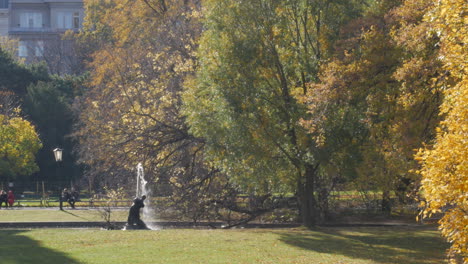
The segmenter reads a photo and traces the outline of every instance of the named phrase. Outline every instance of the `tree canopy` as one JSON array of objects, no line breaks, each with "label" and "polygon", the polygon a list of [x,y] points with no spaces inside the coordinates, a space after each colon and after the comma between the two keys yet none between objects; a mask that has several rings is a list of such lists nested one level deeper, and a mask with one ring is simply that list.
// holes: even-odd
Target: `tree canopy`
[{"label": "tree canopy", "polygon": [[[466,44],[468,40],[468,30],[466,24],[466,3],[462,1],[442,1],[437,2],[432,10],[428,14],[427,19],[434,21],[434,31],[440,36],[441,58],[445,72],[443,81],[435,84],[443,89],[445,97],[441,109],[441,114],[445,117],[437,129],[437,137],[434,145],[421,150],[417,156],[422,165],[422,189],[427,200],[426,216],[445,209],[445,213],[440,222],[440,227],[444,236],[452,243],[451,252],[452,256],[459,254],[468,262],[468,141],[468,69],[466,65],[468,58]],[[452,262],[456,262],[454,257]]]},{"label": "tree canopy", "polygon": [[[14,108],[22,109],[20,116],[24,122],[28,122],[36,132],[42,144],[38,150],[33,151],[35,156],[32,161],[37,162],[37,168],[29,171],[35,173],[31,176],[38,180],[59,180],[53,178],[56,174],[52,150],[57,147],[64,148],[65,177],[61,176],[61,180],[69,181],[80,176],[80,169],[74,163],[74,158],[71,153],[74,147],[71,138],[67,136],[71,133],[73,113],[71,108],[74,98],[80,91],[83,77],[49,75],[47,68],[43,63],[26,65],[21,59],[15,57],[11,52],[15,51],[14,42],[8,42],[12,45],[9,49],[0,48],[0,92],[2,96],[2,113],[11,113]],[[24,177],[23,181],[32,177]],[[31,174],[26,172],[25,176]]]},{"label": "tree canopy", "polygon": [[11,117],[0,113],[0,176],[5,180],[14,180],[19,175],[29,175],[37,171],[38,168],[35,162],[35,155],[42,146],[35,129],[30,123],[17,115]]},{"label": "tree canopy", "polygon": [[[196,217],[209,211],[214,212],[219,204],[241,211],[247,208],[236,208],[235,197],[242,192],[258,202],[262,213],[273,195],[293,194],[297,198],[300,217],[305,225],[312,226],[329,217],[329,195],[336,188],[378,193],[381,207],[388,214],[395,205],[426,199],[431,213],[450,206],[442,223],[442,230],[453,243],[453,252],[465,255],[466,233],[464,189],[466,136],[464,111],[466,87],[466,21],[462,1],[386,0],[381,1],[337,0],[280,0],[214,0],[196,1],[168,0],[130,1],[86,1],[87,18],[85,30],[78,35],[82,50],[88,49],[90,76],[86,91],[76,98],[76,110],[80,120],[74,135],[79,142],[80,161],[87,166],[89,184],[127,184],[133,181],[128,175],[138,162],[142,162],[165,194],[171,195],[177,209]],[[421,163],[414,159],[415,149],[423,148],[418,156]],[[35,88],[46,93],[47,89],[39,85]]]},{"label": "tree canopy", "polygon": [[193,134],[206,140],[210,161],[230,176],[242,190],[253,190],[260,194],[272,192],[298,192],[304,223],[312,225],[320,218],[319,211],[326,212],[325,200],[315,196],[317,190],[329,182],[320,178],[321,166],[327,162],[329,153],[333,147],[326,149],[299,124],[299,120],[306,116],[306,110],[296,96],[307,92],[310,83],[317,81],[319,66],[329,54],[333,40],[338,35],[339,26],[359,14],[360,6],[358,2],[347,1],[256,1],[205,1],[205,27],[198,52],[200,66],[195,81],[187,83],[184,96],[185,112]]}]

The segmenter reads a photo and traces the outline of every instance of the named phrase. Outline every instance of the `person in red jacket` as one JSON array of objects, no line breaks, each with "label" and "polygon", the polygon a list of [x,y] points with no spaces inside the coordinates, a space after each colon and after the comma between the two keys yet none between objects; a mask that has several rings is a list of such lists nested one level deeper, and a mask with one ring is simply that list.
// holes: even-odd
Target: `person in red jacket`
[{"label": "person in red jacket", "polygon": [[12,207],[14,203],[15,199],[15,197],[12,190],[9,190],[8,193],[8,203],[10,207]]}]

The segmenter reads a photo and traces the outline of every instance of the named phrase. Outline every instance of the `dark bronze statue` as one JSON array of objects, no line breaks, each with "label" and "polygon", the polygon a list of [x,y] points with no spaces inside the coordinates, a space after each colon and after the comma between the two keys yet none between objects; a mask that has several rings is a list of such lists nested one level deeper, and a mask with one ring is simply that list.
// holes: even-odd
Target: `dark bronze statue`
[{"label": "dark bronze statue", "polygon": [[127,229],[149,229],[143,221],[141,220],[140,215],[140,209],[144,207],[144,201],[146,198],[145,194],[140,198],[135,198],[133,204],[130,209],[127,223],[126,228]]}]

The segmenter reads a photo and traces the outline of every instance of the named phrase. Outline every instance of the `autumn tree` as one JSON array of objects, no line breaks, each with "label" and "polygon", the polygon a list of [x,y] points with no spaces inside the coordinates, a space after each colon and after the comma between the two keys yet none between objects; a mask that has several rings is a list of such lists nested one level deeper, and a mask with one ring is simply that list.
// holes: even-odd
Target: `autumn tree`
[{"label": "autumn tree", "polygon": [[79,151],[82,163],[88,167],[87,174],[90,186],[125,186],[128,191],[133,191],[135,180],[133,168],[138,162],[142,163],[155,194],[167,196],[170,200],[167,205],[184,216],[196,221],[203,217],[218,218],[216,210],[235,198],[236,192],[219,170],[203,161],[205,140],[189,134],[189,128],[181,111],[181,100],[182,84],[188,76],[193,75],[196,65],[196,58],[194,53],[201,30],[199,1],[175,1],[90,1],[86,3],[87,19],[80,43],[94,43],[93,53],[90,57],[91,74],[87,92],[79,100],[77,105],[80,116],[80,124],[75,134],[81,145]]},{"label": "autumn tree", "polygon": [[79,39],[75,37],[76,33],[71,30],[69,30],[64,33],[53,37],[44,37],[44,45],[41,56],[32,59],[32,62],[43,62],[45,63],[50,74],[62,76],[71,75],[81,75],[85,73],[84,61],[88,52],[80,48],[77,42]]},{"label": "autumn tree", "polygon": [[15,108],[12,112],[5,114],[4,108],[9,107],[1,103],[0,108],[2,112],[0,116],[0,176],[5,180],[12,180],[21,175],[29,175],[38,170],[38,168],[35,162],[35,155],[41,147],[41,143],[34,127],[30,122],[21,117],[19,108]]},{"label": "autumn tree", "polygon": [[459,255],[464,259],[464,263],[468,263],[468,201],[467,197],[468,185],[468,146],[467,142],[468,134],[468,112],[467,108],[468,100],[468,79],[467,68],[468,54],[466,46],[468,39],[468,30],[466,24],[466,2],[462,1],[434,1],[434,8],[427,13],[427,20],[433,22],[433,31],[440,36],[440,56],[443,66],[441,73],[444,78],[442,82],[434,84],[444,90],[445,98],[440,109],[444,118],[437,130],[437,137],[433,146],[429,146],[418,153],[418,158],[422,165],[422,189],[427,200],[427,207],[425,211],[425,216],[444,210],[444,216],[439,222],[442,233],[452,245],[449,252],[452,263],[457,262],[453,255]]},{"label": "autumn tree", "polygon": [[308,83],[316,80],[318,68],[323,59],[327,57],[333,39],[337,34],[340,25],[359,12],[359,5],[353,1],[246,1],[224,0],[220,1],[205,1],[205,28],[198,53],[200,68],[195,80],[187,82],[184,96],[185,112],[193,134],[206,140],[210,162],[227,174],[242,191],[248,192],[253,191],[259,196],[273,192],[294,192],[298,194],[302,220],[305,225],[313,226],[321,217],[318,199],[323,198],[316,191],[327,183],[319,177],[320,168],[328,156],[319,147],[319,142],[314,140],[298,123],[305,114],[305,109],[298,101],[294,95],[305,93],[309,88]]},{"label": "autumn tree", "polygon": [[391,75],[397,63],[394,49],[378,24],[370,24],[365,32],[360,33],[359,49],[347,51],[346,57],[342,61],[338,59],[328,64],[322,68],[321,83],[315,84],[306,97],[306,103],[308,107],[310,118],[302,123],[317,137],[322,139],[324,148],[329,148],[337,134],[334,132],[338,129],[348,132],[339,140],[343,141],[348,140],[351,148],[343,148],[335,154],[341,154],[330,159],[335,162],[344,163],[342,158],[346,158],[345,152],[356,151],[354,165],[358,167],[357,162],[370,165],[361,171],[357,169],[358,174],[365,173],[365,182],[375,186],[375,181],[379,182],[381,187],[387,192],[391,188],[390,183],[386,182],[391,172],[386,170],[384,157],[380,155],[385,149],[385,140],[388,136],[389,121],[394,116],[393,99],[392,95],[397,88],[396,82],[392,80]]},{"label": "autumn tree", "polygon": [[397,146],[394,150],[393,161],[394,166],[398,168],[398,175],[394,184],[396,193],[401,202],[409,202],[416,197],[420,182],[420,176],[413,172],[418,166],[417,162],[413,159],[414,149],[418,149],[425,143],[431,142],[435,136],[435,128],[440,119],[438,113],[443,97],[442,91],[439,87],[432,85],[444,79],[440,74],[441,64],[437,58],[439,49],[438,45],[439,37],[431,32],[432,22],[425,19],[425,14],[434,7],[432,1],[404,1],[402,5],[390,11],[387,16],[387,20],[391,27],[390,35],[395,46],[403,52],[400,64],[393,74],[393,78],[398,81],[399,85],[398,97],[396,101],[396,114],[392,126],[392,142]]},{"label": "autumn tree", "polygon": [[[341,147],[330,160],[336,170],[351,180],[358,189],[382,191],[382,210],[387,211],[391,210],[390,196],[394,191],[403,203],[409,201],[406,196],[418,189],[418,176],[409,171],[418,167],[412,158],[414,149],[433,138],[435,125],[438,120],[437,113],[441,98],[440,90],[431,88],[429,84],[437,80],[439,65],[437,61],[437,49],[433,48],[438,39],[433,36],[425,33],[431,25],[422,18],[432,5],[423,1],[383,1],[370,8],[365,17],[352,21],[341,28],[340,40],[336,42],[334,58],[328,63],[323,65],[320,70],[320,81],[313,85],[304,98],[310,116],[301,123],[311,132],[322,139],[326,148],[332,146],[336,135],[344,143],[347,138],[349,143]],[[336,132],[342,130],[348,132],[340,137]]]},{"label": "autumn tree", "polygon": [[[32,174],[38,170],[35,160],[37,152],[42,146],[35,128],[32,124],[21,116],[21,108],[20,97],[10,89],[8,79],[5,78],[0,81],[0,154],[0,177],[4,180],[12,180],[20,176]],[[22,70],[9,55],[0,48],[0,68],[7,65],[16,66],[18,68],[9,69],[14,71],[16,69],[27,74],[27,70]]]},{"label": "autumn tree", "polygon": [[[90,166],[90,182],[94,181],[94,175],[104,172],[108,175],[106,181],[126,183],[130,180],[122,175],[140,161],[144,161],[145,170],[153,171],[172,163],[171,158],[190,150],[196,153],[198,148],[195,140],[187,134],[187,128],[178,112],[180,84],[185,76],[191,69],[193,42],[199,29],[196,21],[191,16],[191,12],[197,9],[196,3],[179,1],[117,1],[113,2],[99,1],[90,1],[86,6],[88,16],[83,37],[96,44],[91,64],[92,71],[89,91],[81,98],[80,107],[82,124],[77,134],[82,146],[80,151],[82,162]],[[192,161],[190,157],[180,158],[186,161]]]},{"label": "autumn tree", "polygon": [[425,13],[432,8],[432,3],[425,1],[403,1],[401,4],[387,10],[379,30],[382,40],[386,42],[385,46],[368,51],[369,56],[377,56],[385,53],[393,59],[370,66],[384,69],[387,83],[383,83],[382,89],[372,91],[366,99],[367,103],[366,115],[370,134],[370,145],[364,147],[364,162],[360,172],[373,171],[363,179],[373,179],[383,192],[382,203],[382,209],[389,211],[391,209],[390,196],[394,191],[401,203],[411,202],[417,193],[420,178],[413,172],[418,166],[413,158],[414,150],[434,138],[434,130],[439,118],[437,114],[442,97],[440,89],[431,86],[432,82],[437,82],[439,73],[440,64],[437,59],[437,36],[426,33],[430,30],[431,24],[424,20]]},{"label": "autumn tree", "polygon": [[17,56],[17,52],[19,44],[19,42],[18,40],[13,38],[9,38],[8,36],[0,36],[0,48],[7,52],[11,56],[16,60],[18,61],[21,60],[19,56]]},{"label": "autumn tree", "polygon": [[70,134],[73,121],[72,118],[71,106],[75,96],[79,93],[81,78],[68,76],[53,76],[48,73],[47,68],[44,64],[36,64],[26,65],[22,61],[17,59],[7,51],[0,48],[0,93],[6,96],[2,96],[2,113],[16,108],[20,108],[24,111],[22,117],[32,124],[35,128],[43,145],[37,153],[36,158],[38,168],[32,176],[36,179],[46,180],[51,179],[57,174],[51,172],[55,166],[53,157],[52,150],[58,146],[65,148],[64,156],[66,175],[72,178],[78,178],[80,174],[79,168],[74,165],[74,160],[71,154],[73,147],[70,138],[65,137]]}]

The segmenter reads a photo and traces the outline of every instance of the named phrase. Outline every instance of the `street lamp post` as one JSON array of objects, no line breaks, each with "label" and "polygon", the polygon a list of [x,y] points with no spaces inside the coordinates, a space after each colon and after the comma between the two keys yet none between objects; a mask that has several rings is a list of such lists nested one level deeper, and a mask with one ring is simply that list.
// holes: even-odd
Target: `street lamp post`
[{"label": "street lamp post", "polygon": [[[63,150],[59,148],[55,148],[53,151],[54,153],[55,161],[58,163],[62,161],[62,154]],[[60,187],[59,192],[59,206],[60,210],[63,210],[63,204],[62,191]],[[58,164],[57,167],[58,169]]]}]

